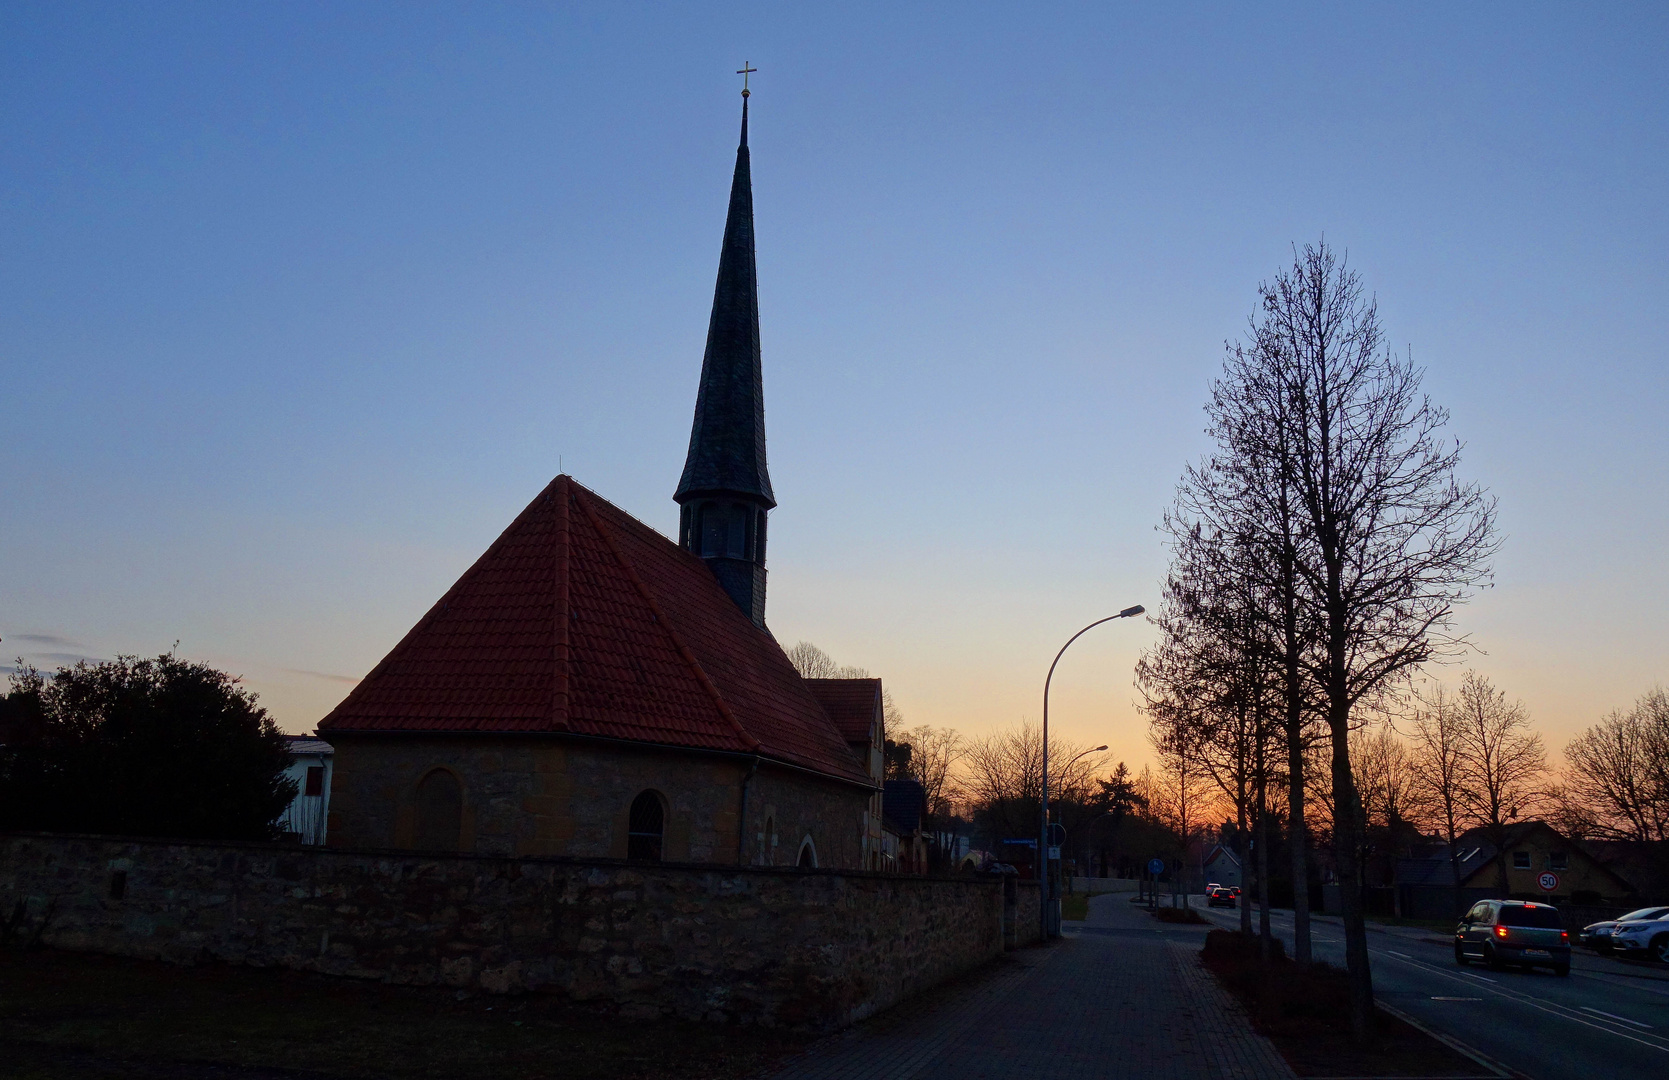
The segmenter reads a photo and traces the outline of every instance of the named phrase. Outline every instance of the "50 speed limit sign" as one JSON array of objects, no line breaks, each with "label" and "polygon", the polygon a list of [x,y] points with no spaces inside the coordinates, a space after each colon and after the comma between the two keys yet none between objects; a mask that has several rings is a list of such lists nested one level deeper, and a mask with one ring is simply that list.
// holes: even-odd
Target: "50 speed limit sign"
[{"label": "50 speed limit sign", "polygon": [[1556,891],[1560,883],[1560,879],[1558,875],[1550,871],[1547,871],[1540,874],[1537,879],[1539,887],[1544,891],[1551,893]]}]

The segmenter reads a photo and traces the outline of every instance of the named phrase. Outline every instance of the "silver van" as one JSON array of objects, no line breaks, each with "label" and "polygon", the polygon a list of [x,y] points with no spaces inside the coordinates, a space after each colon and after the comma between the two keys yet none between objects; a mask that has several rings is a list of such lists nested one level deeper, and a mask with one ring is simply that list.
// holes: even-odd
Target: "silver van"
[{"label": "silver van", "polygon": [[1557,975],[1564,976],[1569,974],[1571,952],[1568,932],[1564,930],[1558,910],[1550,905],[1519,901],[1485,900],[1477,903],[1463,916],[1455,935],[1455,959],[1461,966],[1478,959],[1496,970],[1513,963],[1527,968],[1543,966],[1552,968]]}]

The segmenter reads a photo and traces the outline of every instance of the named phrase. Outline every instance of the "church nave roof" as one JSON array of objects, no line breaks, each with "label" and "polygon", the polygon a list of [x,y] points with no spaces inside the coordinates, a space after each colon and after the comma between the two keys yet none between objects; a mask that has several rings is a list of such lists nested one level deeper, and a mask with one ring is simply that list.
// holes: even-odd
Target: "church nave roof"
[{"label": "church nave roof", "polygon": [[736,606],[701,559],[563,475],[553,481],[318,728],[321,734],[354,731],[569,733],[665,745],[761,754],[843,779],[870,782],[844,740],[775,640]]}]

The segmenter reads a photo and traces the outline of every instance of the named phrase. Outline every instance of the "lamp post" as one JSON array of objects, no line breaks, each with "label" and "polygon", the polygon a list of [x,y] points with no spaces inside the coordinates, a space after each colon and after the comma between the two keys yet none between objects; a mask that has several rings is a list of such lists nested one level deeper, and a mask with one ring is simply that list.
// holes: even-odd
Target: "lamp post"
[{"label": "lamp post", "polygon": [[[1094,753],[1106,751],[1109,747],[1104,743],[1103,745],[1082,751],[1073,757],[1061,770],[1064,775],[1069,771],[1072,765],[1085,756]],[[1058,824],[1054,827],[1058,829],[1062,840],[1061,846],[1064,851],[1066,832],[1063,825]],[[1064,871],[1064,853],[1060,867]]]},{"label": "lamp post", "polygon": [[1118,614],[1100,619],[1086,626],[1067,640],[1052,662],[1046,677],[1043,699],[1042,726],[1042,776],[1038,857],[1040,896],[1040,938],[1049,938],[1055,906],[1060,902],[1053,893],[1048,872],[1048,729],[1049,691],[1054,670],[1067,648],[1087,631],[1106,622],[1141,615],[1146,611],[1141,604],[1121,610]]}]

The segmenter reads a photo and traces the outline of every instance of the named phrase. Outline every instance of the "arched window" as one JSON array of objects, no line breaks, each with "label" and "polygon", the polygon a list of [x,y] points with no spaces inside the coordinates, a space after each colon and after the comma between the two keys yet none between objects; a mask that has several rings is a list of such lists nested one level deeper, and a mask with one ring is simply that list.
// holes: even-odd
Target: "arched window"
[{"label": "arched window", "polygon": [[808,835],[802,842],[797,861],[797,866],[801,868],[817,868],[816,850],[811,839]]},{"label": "arched window", "polygon": [[425,775],[417,786],[415,845],[420,850],[457,852],[461,846],[462,806],[462,790],[457,776],[447,769],[434,769]]},{"label": "arched window", "polygon": [[629,811],[627,858],[636,861],[657,862],[662,860],[665,815],[662,801],[657,792],[646,790],[635,798]]}]

